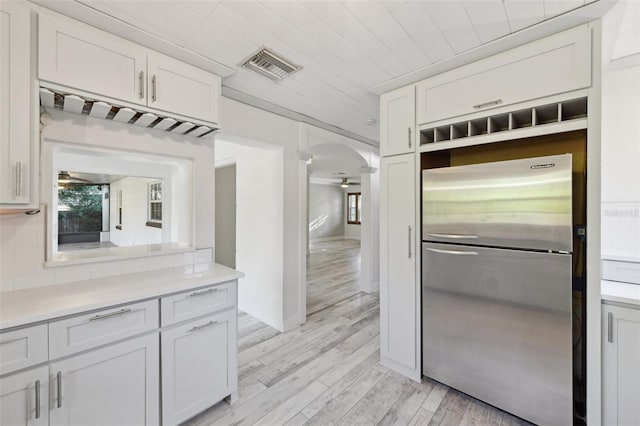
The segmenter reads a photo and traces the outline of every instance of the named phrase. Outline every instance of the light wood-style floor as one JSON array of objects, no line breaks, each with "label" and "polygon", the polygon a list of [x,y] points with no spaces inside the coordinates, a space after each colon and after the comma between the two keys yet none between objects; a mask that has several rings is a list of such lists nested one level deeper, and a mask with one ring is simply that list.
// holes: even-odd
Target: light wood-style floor
[{"label": "light wood-style floor", "polygon": [[[526,422],[429,379],[417,384],[379,364],[379,302],[377,296],[352,291],[357,277],[350,273],[359,269],[359,247],[351,241],[318,244],[309,257],[309,275],[315,283],[309,303],[310,313],[304,326],[286,333],[281,333],[244,313],[239,314],[239,399],[231,406],[225,400],[186,423],[191,426],[220,425],[415,425],[522,425]],[[336,253],[330,253],[332,244],[336,247]]]}]

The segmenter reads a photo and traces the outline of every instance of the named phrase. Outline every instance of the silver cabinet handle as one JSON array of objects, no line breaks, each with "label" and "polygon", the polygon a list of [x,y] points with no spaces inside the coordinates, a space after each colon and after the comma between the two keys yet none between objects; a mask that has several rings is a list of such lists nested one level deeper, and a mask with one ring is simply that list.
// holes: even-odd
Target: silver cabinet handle
[{"label": "silver cabinet handle", "polygon": [[60,408],[62,407],[62,373],[60,370],[57,374],[57,407]]},{"label": "silver cabinet handle", "polygon": [[187,331],[189,333],[199,331],[212,326],[218,323],[217,321],[212,321],[200,326],[195,326]]},{"label": "silver cabinet handle", "polygon": [[477,256],[478,254],[477,252],[471,251],[464,251],[446,250],[431,248],[426,248],[426,250],[437,253],[444,254],[458,255],[469,256]]},{"label": "silver cabinet handle", "polygon": [[431,233],[427,233],[426,236],[428,236],[438,238],[462,239],[475,239],[480,238],[476,235],[466,234],[451,234]]},{"label": "silver cabinet handle", "polygon": [[144,98],[144,73],[145,72],[141,71],[139,73],[139,98],[142,99]]},{"label": "silver cabinet handle", "polygon": [[408,226],[408,258],[411,259],[412,257],[412,243],[411,234],[412,230],[411,226]]},{"label": "silver cabinet handle", "polygon": [[610,311],[608,314],[607,322],[607,326],[608,330],[607,337],[608,342],[613,342],[613,315]]},{"label": "silver cabinet handle", "polygon": [[496,100],[495,100],[479,104],[473,105],[473,108],[476,109],[481,109],[489,106],[498,105],[502,103],[502,99],[498,99]]},{"label": "silver cabinet handle", "polygon": [[408,147],[411,148],[412,148],[412,131],[411,127],[408,127]]},{"label": "silver cabinet handle", "polygon": [[115,311],[107,314],[97,315],[93,317],[89,318],[89,321],[94,321],[103,319],[131,312],[131,308],[124,308],[117,311]]},{"label": "silver cabinet handle", "polygon": [[202,291],[196,292],[191,293],[189,296],[190,297],[198,296],[210,293],[214,293],[218,291],[218,289],[216,288],[210,288]]},{"label": "silver cabinet handle", "polygon": [[17,198],[22,196],[22,192],[23,186],[22,181],[23,167],[21,162],[16,162],[16,194]]},{"label": "silver cabinet handle", "polygon": [[155,102],[156,102],[157,98],[157,79],[156,75],[153,75],[152,78],[152,101]]},{"label": "silver cabinet handle", "polygon": [[39,419],[41,415],[41,409],[40,404],[41,406],[40,384],[40,380],[36,380],[35,385],[35,419]]}]

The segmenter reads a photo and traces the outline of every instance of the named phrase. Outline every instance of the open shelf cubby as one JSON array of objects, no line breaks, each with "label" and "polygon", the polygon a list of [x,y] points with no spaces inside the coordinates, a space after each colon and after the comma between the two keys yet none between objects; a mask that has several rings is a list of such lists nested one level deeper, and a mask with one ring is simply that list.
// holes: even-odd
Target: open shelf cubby
[{"label": "open shelf cubby", "polygon": [[449,124],[445,124],[421,130],[420,145],[463,139],[477,136],[511,131],[538,126],[556,124],[562,122],[587,118],[587,97],[582,98],[572,99],[528,108],[510,112],[506,112]]}]

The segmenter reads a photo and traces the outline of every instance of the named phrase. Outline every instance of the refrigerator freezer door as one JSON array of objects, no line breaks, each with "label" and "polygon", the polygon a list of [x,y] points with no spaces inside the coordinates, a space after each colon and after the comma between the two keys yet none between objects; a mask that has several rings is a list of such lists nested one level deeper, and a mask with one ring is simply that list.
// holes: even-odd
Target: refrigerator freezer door
[{"label": "refrigerator freezer door", "polygon": [[488,403],[537,424],[570,425],[573,419],[572,390],[572,314],[571,255],[554,254],[431,243],[423,243],[422,323],[423,337],[423,374]]},{"label": "refrigerator freezer door", "polygon": [[422,186],[423,208],[423,240],[503,247],[524,248],[572,252],[572,165],[571,154],[542,157],[424,170]]}]

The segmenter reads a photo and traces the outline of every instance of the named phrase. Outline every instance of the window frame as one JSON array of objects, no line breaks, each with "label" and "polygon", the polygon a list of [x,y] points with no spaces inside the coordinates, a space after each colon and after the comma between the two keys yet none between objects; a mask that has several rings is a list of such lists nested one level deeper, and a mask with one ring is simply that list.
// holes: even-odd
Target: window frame
[{"label": "window frame", "polygon": [[[347,192],[347,204],[346,206],[347,224],[352,225],[361,225],[361,202],[362,196],[361,192]],[[355,198],[355,212],[356,220],[354,221],[350,220],[350,200],[352,196]]]},{"label": "window frame", "polygon": [[[163,208],[162,205],[163,201],[162,196],[162,179],[157,181],[147,183],[147,219],[146,226],[158,228],[162,228],[162,212]],[[160,204],[160,219],[154,218],[152,216],[152,204]],[[157,186],[159,189],[152,189]]]}]

